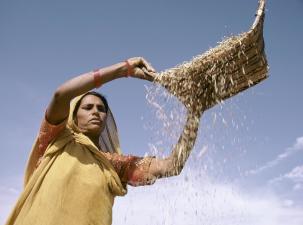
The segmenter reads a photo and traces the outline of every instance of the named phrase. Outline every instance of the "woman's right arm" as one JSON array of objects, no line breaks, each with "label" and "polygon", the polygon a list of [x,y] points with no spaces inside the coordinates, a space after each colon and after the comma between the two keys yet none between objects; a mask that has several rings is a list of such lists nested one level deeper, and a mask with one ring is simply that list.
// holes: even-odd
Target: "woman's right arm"
[{"label": "woman's right arm", "polygon": [[146,70],[149,72],[155,72],[153,68],[141,57],[135,57],[127,60],[128,63],[122,62],[103,68],[93,72],[89,72],[76,77],[60,85],[54,93],[52,98],[47,108],[46,115],[47,120],[51,124],[58,124],[67,118],[69,113],[69,104],[72,99],[77,96],[85,93],[95,88],[96,84],[94,74],[97,73],[99,77],[97,81],[103,84],[118,78],[125,77],[131,70],[133,74],[128,74],[134,77],[144,79],[150,80],[154,79],[150,76],[150,73],[145,73],[144,70]]}]

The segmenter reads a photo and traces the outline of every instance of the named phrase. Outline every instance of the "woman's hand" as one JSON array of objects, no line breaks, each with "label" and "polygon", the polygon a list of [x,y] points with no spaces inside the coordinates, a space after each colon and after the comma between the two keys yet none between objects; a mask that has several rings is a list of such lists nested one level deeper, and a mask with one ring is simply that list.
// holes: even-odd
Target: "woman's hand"
[{"label": "woman's hand", "polygon": [[155,70],[144,58],[140,57],[134,57],[127,60],[129,64],[133,71],[133,74],[131,74],[132,77],[146,80],[153,81],[155,77],[157,74]]}]

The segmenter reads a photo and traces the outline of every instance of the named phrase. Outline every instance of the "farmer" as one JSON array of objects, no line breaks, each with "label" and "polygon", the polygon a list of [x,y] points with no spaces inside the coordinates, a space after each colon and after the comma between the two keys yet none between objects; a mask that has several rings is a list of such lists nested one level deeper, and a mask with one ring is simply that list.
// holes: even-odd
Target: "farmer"
[{"label": "farmer", "polygon": [[[125,156],[121,154],[116,124],[107,101],[104,96],[91,90],[115,79],[127,76],[149,80],[153,80],[156,74],[154,69],[141,57],[135,57],[120,63],[78,76],[64,83],[56,89],[46,110],[37,139],[32,148],[25,174],[25,188],[8,220],[6,225],[86,225],[90,224],[99,225],[108,225],[112,223],[112,209],[115,196],[122,196],[126,194],[126,184],[134,186],[153,184],[157,178],[178,175],[183,167],[188,155],[183,157],[176,170],[176,162],[181,153],[174,149],[166,159],[158,159],[150,157]],[[189,139],[184,135],[179,141],[179,145]],[[196,136],[191,137],[194,143]]]}]

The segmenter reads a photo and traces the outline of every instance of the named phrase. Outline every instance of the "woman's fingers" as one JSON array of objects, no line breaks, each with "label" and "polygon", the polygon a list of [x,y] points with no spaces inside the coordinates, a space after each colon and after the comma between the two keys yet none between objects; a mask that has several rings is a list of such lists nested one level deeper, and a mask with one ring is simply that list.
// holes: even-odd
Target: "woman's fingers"
[{"label": "woman's fingers", "polygon": [[146,78],[145,79],[150,81],[154,81],[154,80],[156,76],[158,74],[153,71],[153,72],[148,71],[144,68],[142,69]]},{"label": "woman's fingers", "polygon": [[155,78],[157,74],[156,73],[147,71],[147,69],[143,67],[142,69],[137,67],[137,68],[134,69],[134,72],[133,77],[146,80],[153,82]]},{"label": "woman's fingers", "polygon": [[132,76],[136,78],[142,79],[150,81],[154,81],[154,80],[157,75],[157,74],[154,68],[142,57],[134,57],[127,60],[132,68],[134,73]]},{"label": "woman's fingers", "polygon": [[142,57],[133,57],[128,60],[130,64],[133,68],[139,67],[140,68],[146,68],[147,70],[147,71],[151,72],[155,72],[155,69]]},{"label": "woman's fingers", "polygon": [[151,64],[147,62],[144,58],[141,57],[142,63],[147,70],[147,71],[151,72],[155,72],[155,70],[151,65]]}]

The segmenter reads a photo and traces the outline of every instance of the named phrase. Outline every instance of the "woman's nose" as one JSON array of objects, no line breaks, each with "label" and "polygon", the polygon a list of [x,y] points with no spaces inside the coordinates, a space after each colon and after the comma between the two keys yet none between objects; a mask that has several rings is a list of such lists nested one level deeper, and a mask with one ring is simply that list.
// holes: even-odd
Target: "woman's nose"
[{"label": "woman's nose", "polygon": [[99,112],[97,107],[93,107],[92,112],[94,113],[92,114],[97,114],[98,116]]}]

